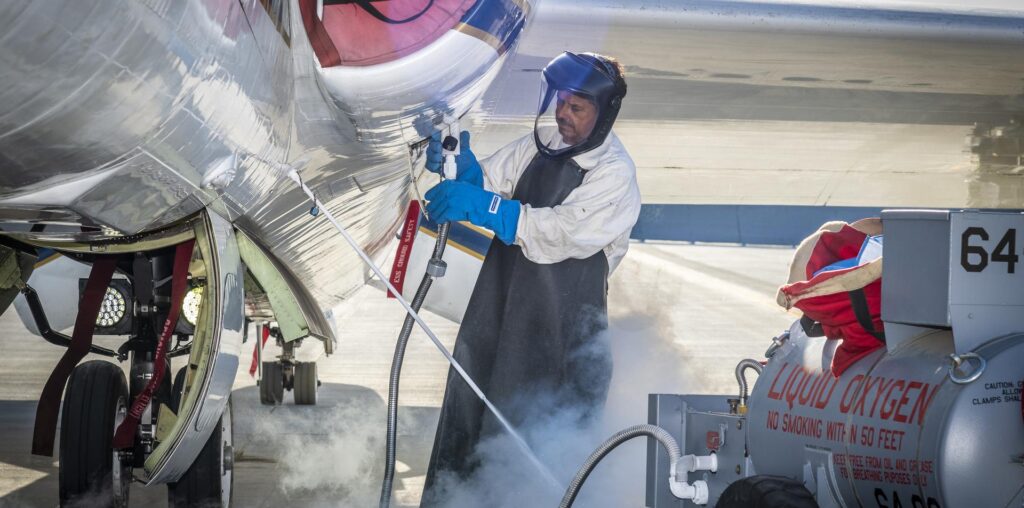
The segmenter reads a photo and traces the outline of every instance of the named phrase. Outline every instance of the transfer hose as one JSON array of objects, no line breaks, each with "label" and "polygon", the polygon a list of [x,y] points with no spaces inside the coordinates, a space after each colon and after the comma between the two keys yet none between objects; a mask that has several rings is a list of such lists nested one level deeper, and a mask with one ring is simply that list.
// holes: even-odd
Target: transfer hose
[{"label": "transfer hose", "polygon": [[[380,508],[389,508],[392,493],[396,456],[397,419],[400,375],[407,343],[416,322],[413,316],[410,312],[406,317],[397,342],[391,367],[388,398],[386,444],[386,462],[379,503]],[[422,305],[435,277],[443,276],[445,264],[442,258],[446,246],[450,223],[439,224],[434,251],[428,263],[428,268],[411,303],[412,310],[418,312]]]},{"label": "transfer hose", "polygon": [[670,464],[675,464],[679,459],[681,455],[679,446],[673,437],[665,430],[655,425],[644,424],[630,427],[618,432],[603,443],[586,459],[567,489],[560,503],[560,508],[566,508],[571,507],[584,483],[592,471],[601,460],[615,448],[621,444],[636,437],[647,436],[655,439],[665,447],[668,453]]}]

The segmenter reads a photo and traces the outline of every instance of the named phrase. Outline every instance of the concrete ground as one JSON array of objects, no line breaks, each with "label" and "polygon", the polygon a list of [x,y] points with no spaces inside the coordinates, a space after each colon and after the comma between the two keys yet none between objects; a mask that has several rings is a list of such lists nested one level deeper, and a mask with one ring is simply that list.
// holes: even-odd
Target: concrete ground
[{"label": "concrete ground", "polygon": [[[785,281],[792,249],[783,248],[635,243],[610,282],[611,339],[616,363],[608,410],[611,424],[644,423],[647,392],[700,392],[731,393],[736,389],[732,366],[743,357],[761,358],[772,336],[788,326],[793,317],[774,304],[774,290]],[[237,506],[374,506],[381,478],[388,374],[395,340],[404,316],[399,306],[369,285],[335,311],[340,336],[336,354],[320,360],[320,404],[314,407],[296,407],[287,393],[284,406],[260,406],[257,387],[247,371],[248,358],[238,373],[233,396],[236,465],[235,500]],[[31,456],[29,450],[36,398],[62,351],[25,331],[13,309],[0,316],[0,507],[56,506],[58,473],[56,459]],[[443,392],[447,364],[421,331],[412,336],[403,370],[399,443],[395,499],[398,506],[417,506]],[[622,478],[621,490],[641,504],[643,493],[643,446],[638,444],[633,452],[615,460],[632,461],[632,477]],[[131,506],[166,506],[165,488],[133,486]],[[457,331],[456,324],[429,314],[425,319],[450,348]],[[116,338],[103,337],[98,342],[116,346]],[[245,355],[252,354],[252,340],[242,348]]]}]

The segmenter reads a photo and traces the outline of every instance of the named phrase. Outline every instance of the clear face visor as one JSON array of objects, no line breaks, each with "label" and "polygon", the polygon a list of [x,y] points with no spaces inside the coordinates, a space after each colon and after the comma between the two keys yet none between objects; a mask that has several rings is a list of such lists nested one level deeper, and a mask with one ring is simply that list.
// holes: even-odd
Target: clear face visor
[{"label": "clear face visor", "polygon": [[557,155],[585,142],[589,139],[600,116],[600,109],[592,96],[579,92],[554,88],[547,80],[542,77],[541,93],[535,125],[538,140],[547,148],[549,155]]}]

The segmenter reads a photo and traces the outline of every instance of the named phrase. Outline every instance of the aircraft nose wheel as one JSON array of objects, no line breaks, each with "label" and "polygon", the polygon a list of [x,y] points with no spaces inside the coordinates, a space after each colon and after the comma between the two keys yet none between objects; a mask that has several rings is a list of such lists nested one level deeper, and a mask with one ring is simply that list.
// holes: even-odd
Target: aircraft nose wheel
[{"label": "aircraft nose wheel", "polygon": [[128,389],[124,374],[118,365],[103,361],[88,361],[76,367],[69,378],[63,403],[60,430],[59,480],[60,506],[77,506],[85,500],[90,504],[120,508],[128,506],[129,488],[132,477],[131,461],[113,448],[113,436],[116,428],[127,414]]}]

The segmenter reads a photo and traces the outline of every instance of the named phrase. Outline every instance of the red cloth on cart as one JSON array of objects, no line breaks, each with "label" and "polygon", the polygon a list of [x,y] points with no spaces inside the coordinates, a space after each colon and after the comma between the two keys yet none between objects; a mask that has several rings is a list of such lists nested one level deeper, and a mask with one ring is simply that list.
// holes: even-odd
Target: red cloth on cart
[{"label": "red cloth on cart", "polygon": [[842,341],[833,356],[831,368],[833,375],[838,376],[855,362],[884,344],[884,328],[880,317],[882,258],[847,268],[818,272],[822,269],[839,261],[856,258],[868,236],[881,234],[881,221],[877,219],[865,219],[851,224],[832,222],[825,224],[815,233],[803,241],[798,248],[791,266],[789,283],[780,288],[777,297],[778,303],[788,309],[795,307],[803,311],[805,316],[821,324],[824,334],[830,339]]}]

